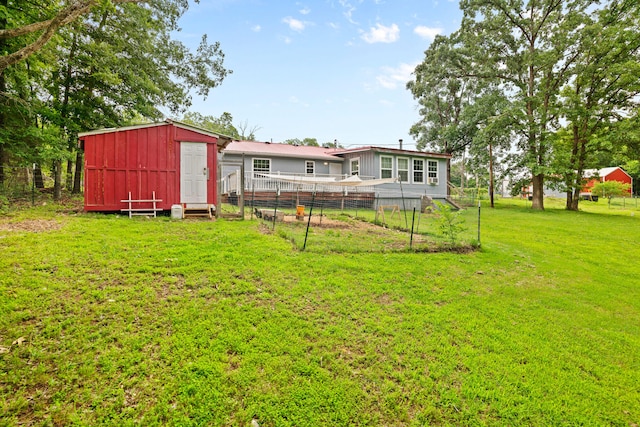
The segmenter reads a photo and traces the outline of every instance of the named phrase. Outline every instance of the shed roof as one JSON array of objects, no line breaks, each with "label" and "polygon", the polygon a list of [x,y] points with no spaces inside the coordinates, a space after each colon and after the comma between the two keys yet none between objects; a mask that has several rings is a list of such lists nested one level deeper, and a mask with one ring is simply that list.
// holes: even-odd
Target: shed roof
[{"label": "shed roof", "polygon": [[92,131],[82,132],[77,135],[79,139],[88,136],[104,134],[108,133],[121,132],[147,128],[172,125],[177,128],[186,130],[217,139],[218,150],[224,149],[232,140],[232,138],[225,135],[212,132],[206,129],[169,119],[167,119],[163,122],[158,122],[135,125],[113,128],[106,128],[94,130]]},{"label": "shed roof", "polygon": [[233,141],[225,148],[224,153],[241,155],[241,154],[271,156],[324,160],[342,163],[343,159],[334,155],[338,151],[334,148],[328,148],[312,146],[301,146],[279,143],[260,142],[252,141]]}]

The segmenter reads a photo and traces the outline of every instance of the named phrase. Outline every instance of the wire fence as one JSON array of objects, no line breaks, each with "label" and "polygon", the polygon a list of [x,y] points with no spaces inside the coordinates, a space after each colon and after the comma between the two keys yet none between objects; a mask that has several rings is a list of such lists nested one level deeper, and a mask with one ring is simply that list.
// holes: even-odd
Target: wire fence
[{"label": "wire fence", "polygon": [[[467,250],[479,241],[477,218],[472,214],[465,214],[468,223],[455,241],[444,235],[441,228],[441,207],[432,204],[423,208],[414,206],[405,208],[401,202],[387,204],[389,199],[381,199],[373,193],[351,193],[347,196],[337,193],[317,191],[309,193],[272,193],[269,198],[255,199],[251,193],[245,194],[244,220],[261,221],[263,228],[290,241],[297,249],[321,252],[380,252],[413,250],[431,252],[439,249],[450,250]],[[223,218],[225,213],[235,215],[239,208],[234,198],[229,198],[220,207]]]}]

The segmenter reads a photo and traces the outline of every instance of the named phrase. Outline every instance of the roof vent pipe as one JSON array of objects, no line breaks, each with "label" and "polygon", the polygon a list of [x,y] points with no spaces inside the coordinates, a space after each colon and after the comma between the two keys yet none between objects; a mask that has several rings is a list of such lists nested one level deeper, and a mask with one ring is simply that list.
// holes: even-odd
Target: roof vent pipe
[{"label": "roof vent pipe", "polygon": [[399,139],[399,149],[402,150],[403,148],[403,139]]}]

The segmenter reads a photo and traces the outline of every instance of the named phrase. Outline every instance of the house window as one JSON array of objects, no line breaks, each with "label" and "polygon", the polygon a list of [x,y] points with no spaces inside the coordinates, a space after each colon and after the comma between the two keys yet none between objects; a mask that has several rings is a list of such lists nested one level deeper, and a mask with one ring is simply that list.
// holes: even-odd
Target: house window
[{"label": "house window", "polygon": [[409,180],[409,159],[405,158],[398,158],[397,161],[397,165],[398,177],[401,182],[408,182]]},{"label": "house window", "polygon": [[413,159],[413,182],[416,183],[424,183],[424,160],[420,159]]},{"label": "house window", "polygon": [[351,175],[359,175],[359,158],[355,158],[357,159],[353,159],[350,161]]},{"label": "house window", "polygon": [[428,160],[427,163],[428,183],[431,184],[438,184],[438,162],[433,160]]},{"label": "house window", "polygon": [[271,169],[270,166],[271,162],[270,159],[266,159],[254,158],[253,161],[253,174],[254,178],[263,178],[262,174],[269,174]]},{"label": "house window", "polygon": [[305,164],[305,170],[307,175],[315,175],[315,162],[313,161],[306,161]]},{"label": "house window", "polygon": [[380,159],[380,169],[381,167],[380,176],[382,178],[392,178],[393,174],[393,158],[388,156],[381,156]]}]

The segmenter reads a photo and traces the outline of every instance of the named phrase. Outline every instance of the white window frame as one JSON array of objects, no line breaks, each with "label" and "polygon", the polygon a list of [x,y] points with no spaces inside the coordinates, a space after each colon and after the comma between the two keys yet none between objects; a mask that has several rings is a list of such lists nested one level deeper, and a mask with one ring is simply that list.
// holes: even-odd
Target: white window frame
[{"label": "white window frame", "polygon": [[[315,161],[311,161],[307,160],[306,162],[305,160],[305,174],[308,175],[315,176],[316,172],[315,163]],[[311,172],[308,171],[311,170]]]},{"label": "white window frame", "polygon": [[[396,159],[397,171],[397,176],[400,182],[410,182],[410,173],[411,163],[409,158],[405,157],[399,157]],[[401,168],[400,165],[401,160],[407,161],[406,162],[406,169]],[[402,172],[406,172],[406,179],[402,180],[400,176],[401,171]]]},{"label": "white window frame", "polygon": [[[430,184],[437,185],[438,183],[438,167],[439,169],[438,163],[440,163],[436,160],[427,160],[427,182]],[[435,171],[431,168],[434,164],[435,166]]]},{"label": "white window frame", "polygon": [[[424,184],[425,182],[425,160],[423,159],[413,158],[411,163],[412,165],[412,182],[418,184]],[[415,166],[416,166],[416,162],[420,162],[422,164],[422,168],[421,170],[417,170]],[[420,180],[416,180],[416,174],[417,172],[422,174],[422,179]]]},{"label": "white window frame", "polygon": [[[269,158],[252,158],[252,176],[255,178],[265,178],[263,177],[258,177],[257,174],[270,174],[271,172],[271,159]],[[264,170],[260,169],[261,170],[256,170],[255,165],[256,167],[256,161],[264,161],[268,162],[268,171],[265,172]]]},{"label": "white window frame", "polygon": [[[393,157],[391,156],[380,156],[380,178],[392,178],[393,176]],[[383,159],[388,159],[389,161],[389,167],[387,168],[383,168]],[[387,177],[383,176],[383,171],[389,171],[389,176]]]},{"label": "white window frame", "polygon": [[[350,175],[359,175],[360,169],[360,158],[358,157],[356,158],[354,158],[350,159]],[[356,165],[355,171],[354,168],[354,162]]]}]

